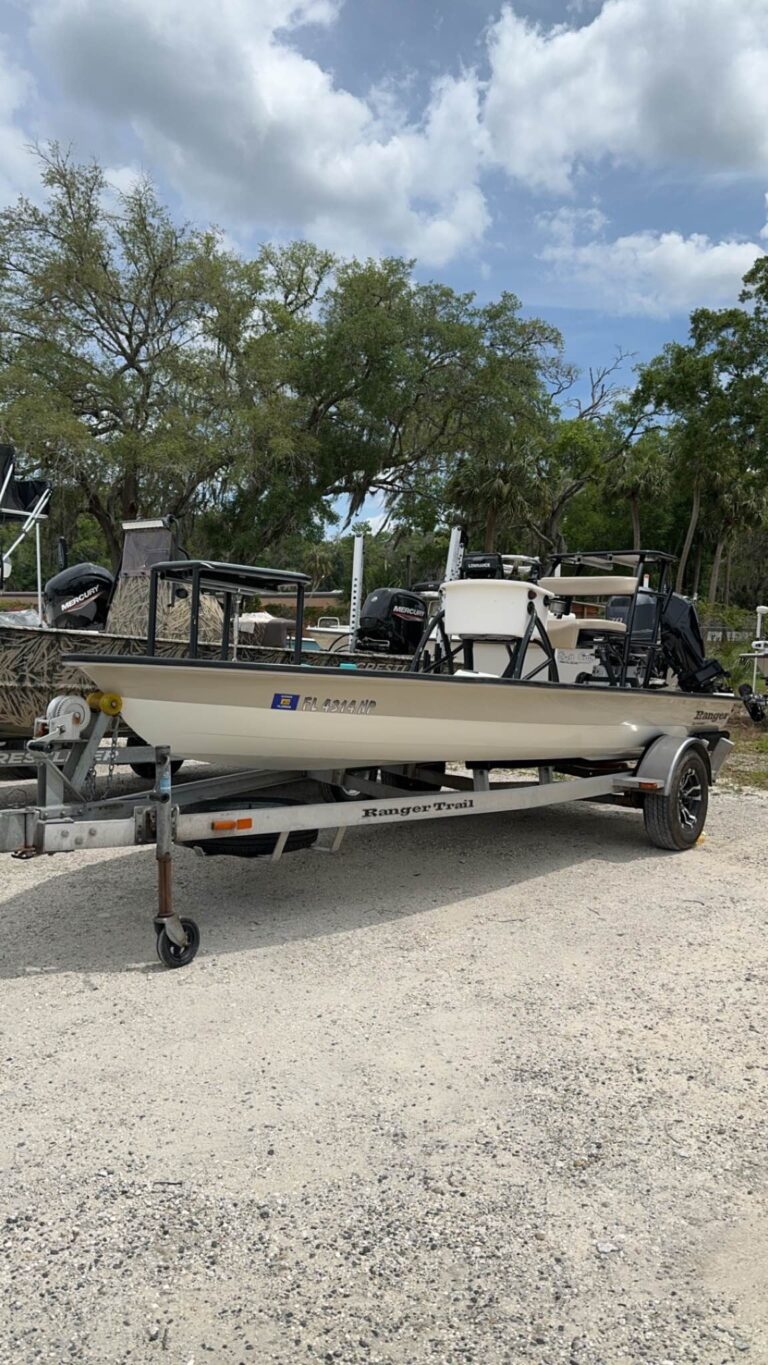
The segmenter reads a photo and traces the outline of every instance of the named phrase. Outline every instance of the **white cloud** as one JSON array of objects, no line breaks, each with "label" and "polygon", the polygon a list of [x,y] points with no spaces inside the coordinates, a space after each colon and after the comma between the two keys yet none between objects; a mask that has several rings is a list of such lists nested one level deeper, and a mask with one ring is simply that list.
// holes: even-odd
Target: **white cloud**
[{"label": "white cloud", "polygon": [[538,228],[547,235],[555,246],[572,247],[575,241],[582,237],[601,232],[609,220],[599,207],[594,205],[589,208],[576,208],[569,206],[562,206],[556,210],[544,212],[538,215],[536,220]]},{"label": "white cloud", "polygon": [[708,172],[737,171],[759,175],[768,172],[768,3],[764,0],[607,0],[597,15],[581,27],[559,25],[544,32],[507,8],[489,32],[491,75],[483,117],[495,158],[508,173],[537,189],[562,193],[572,188],[576,174],[602,161],[642,163]]},{"label": "white cloud", "polygon": [[539,218],[539,226],[550,239],[540,252],[540,259],[548,263],[567,292],[569,303],[578,303],[616,313],[664,317],[688,312],[698,306],[720,307],[736,301],[744,274],[766,249],[756,243],[732,239],[714,242],[704,234],[683,235],[677,231],[659,232],[644,230],[609,239],[602,233],[608,221],[597,209],[580,213],[566,209]]},{"label": "white cloud", "polygon": [[116,195],[129,195],[142,183],[145,173],[131,164],[122,166],[110,167],[105,168],[104,174],[107,185]]},{"label": "white cloud", "polygon": [[0,43],[0,206],[9,202],[21,191],[28,191],[37,178],[30,163],[28,147],[29,139],[19,123],[20,115],[34,95],[34,85],[28,73],[10,57],[4,44]]},{"label": "white cloud", "polygon": [[[343,88],[330,71],[301,53],[302,27],[337,23],[340,46],[345,41],[341,0],[30,0],[30,49],[45,66],[45,86],[58,89],[59,107],[51,106],[49,126],[67,127],[67,114],[95,130],[96,146],[77,145],[84,157],[106,146],[114,184],[131,184],[133,158],[176,187],[191,215],[223,221],[235,237],[247,240],[254,227],[275,235],[302,234],[346,252],[397,250],[438,268],[481,245],[490,221],[487,192],[494,171],[521,183],[551,204],[593,189],[593,177],[618,163],[710,178],[735,173],[768,178],[768,0],[568,0],[568,23],[538,28],[507,5],[488,29],[489,75],[484,81],[471,69],[435,80],[417,116],[410,111],[417,86],[385,79],[362,96]],[[640,231],[608,243],[598,208],[573,207],[570,220],[562,205],[548,215],[548,261],[554,268],[568,261],[593,282],[597,261],[630,261],[637,286],[622,293],[644,309],[662,307],[653,285],[676,250],[684,277],[715,294],[752,248],[745,243]],[[29,93],[27,77],[13,68],[0,85],[0,154],[6,144],[7,182],[19,185],[24,137],[17,131],[18,113]]]},{"label": "white cloud", "polygon": [[489,219],[477,180],[482,151],[478,81],[471,75],[442,79],[434,86],[424,120],[415,125],[383,114],[381,90],[371,104],[334,85],[331,75],[292,46],[292,30],[302,23],[333,20],[337,8],[323,0],[223,0],[109,0],[39,0],[32,37],[71,99],[86,102],[105,116],[130,122],[152,162],[161,166],[184,197],[226,214],[241,229],[249,222],[297,231],[341,245],[370,249],[371,243],[413,253],[438,266],[482,236]]}]

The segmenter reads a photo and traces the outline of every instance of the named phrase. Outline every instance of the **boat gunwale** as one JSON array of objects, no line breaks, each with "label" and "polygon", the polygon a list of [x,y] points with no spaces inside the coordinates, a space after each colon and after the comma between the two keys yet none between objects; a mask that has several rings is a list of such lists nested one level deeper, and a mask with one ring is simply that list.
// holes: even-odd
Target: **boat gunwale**
[{"label": "boat gunwale", "polygon": [[739,699],[733,693],[709,693],[685,692],[680,689],[664,687],[648,688],[595,683],[538,682],[521,678],[506,678],[489,675],[478,677],[459,675],[366,668],[362,669],[342,669],[338,666],[282,664],[247,660],[231,660],[154,656],[95,654],[70,654],[66,664],[87,664],[195,668],[206,670],[270,673],[293,676],[353,676],[379,679],[407,678],[413,681],[534,688],[574,691],[582,695],[598,693],[610,695],[623,694],[708,701],[732,701],[734,706]]}]

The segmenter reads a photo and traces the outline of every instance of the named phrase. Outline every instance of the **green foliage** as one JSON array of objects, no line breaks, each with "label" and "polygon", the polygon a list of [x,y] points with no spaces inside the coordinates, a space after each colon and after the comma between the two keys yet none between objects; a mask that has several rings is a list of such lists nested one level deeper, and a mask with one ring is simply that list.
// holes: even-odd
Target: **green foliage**
[{"label": "green foliage", "polygon": [[[348,587],[353,543],[338,508],[356,516],[371,493],[379,493],[388,516],[385,530],[368,539],[366,587],[441,575],[451,525],[462,524],[472,546],[545,554],[558,549],[641,545],[681,554],[679,587],[746,603],[768,596],[768,536],[765,495],[768,466],[768,264],[762,259],[749,271],[739,308],[694,311],[688,343],[673,343],[639,371],[634,394],[619,394],[611,381],[623,358],[590,373],[590,394],[578,404],[557,329],[523,315],[519,299],[507,293],[485,305],[438,282],[418,283],[405,259],[342,261],[306,242],[264,247],[250,260],[226,249],[220,233],[174,222],[146,180],[120,196],[111,191],[98,164],[79,165],[53,144],[40,158],[45,197],[41,204],[22,199],[0,215],[0,427],[19,449],[22,470],[51,477],[56,489],[43,541],[46,573],[54,563],[56,536],[67,535],[71,559],[120,557],[122,519],[170,513],[181,519],[183,542],[189,553],[252,562],[290,563],[308,571],[315,587]],[[28,543],[14,560],[14,585],[34,585],[34,549]]]},{"label": "green foliage", "polygon": [[146,181],[120,197],[117,209],[108,209],[104,174],[97,165],[77,166],[55,146],[42,156],[43,183],[49,195],[43,208],[23,199],[0,215],[0,341],[3,363],[0,386],[5,431],[22,446],[27,458],[63,486],[75,489],[101,528],[115,562],[120,552],[119,522],[162,502],[166,511],[184,511],[202,480],[211,477],[220,463],[222,400],[227,378],[211,338],[217,313],[217,291],[206,288],[227,272],[240,276],[234,261],[228,267],[215,235],[175,226]]}]

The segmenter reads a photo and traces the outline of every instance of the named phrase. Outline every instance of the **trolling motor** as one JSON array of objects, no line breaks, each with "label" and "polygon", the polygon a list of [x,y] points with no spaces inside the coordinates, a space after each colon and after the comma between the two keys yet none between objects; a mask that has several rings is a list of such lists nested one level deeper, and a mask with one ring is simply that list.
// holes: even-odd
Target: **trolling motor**
[{"label": "trolling motor", "polygon": [[756,723],[761,723],[765,721],[768,708],[768,695],[755,693],[749,684],[742,684],[738,690],[738,694],[741,699],[750,718]]},{"label": "trolling motor", "polygon": [[753,665],[752,685],[742,684],[739,690],[739,695],[751,719],[757,723],[764,722],[768,709],[768,694],[764,693],[758,694],[755,690],[758,672],[768,679],[768,642],[763,633],[764,620],[768,612],[768,606],[758,606],[756,610],[757,620],[757,638],[751,642],[751,654],[741,656],[743,662],[751,661]]}]

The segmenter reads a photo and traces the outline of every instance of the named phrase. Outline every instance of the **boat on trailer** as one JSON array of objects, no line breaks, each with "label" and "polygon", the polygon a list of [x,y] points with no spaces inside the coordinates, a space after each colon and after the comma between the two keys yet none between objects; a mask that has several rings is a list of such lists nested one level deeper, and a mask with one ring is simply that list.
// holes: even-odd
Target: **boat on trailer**
[{"label": "boat on trailer", "polygon": [[[205,562],[173,561],[153,566],[147,655],[129,658],[81,655],[76,663],[102,690],[84,698],[57,698],[29,751],[38,766],[38,806],[0,811],[0,848],[22,858],[79,849],[154,845],[158,888],[154,925],[158,957],[168,967],[182,967],[194,959],[201,941],[197,923],[173,908],[172,850],[177,843],[204,853],[279,859],[288,851],[314,846],[326,830],[334,853],[348,828],[537,809],[580,800],[606,800],[641,809],[651,843],[677,852],[695,845],[706,820],[709,788],[732,747],[725,727],[737,698],[722,689],[723,670],[705,656],[693,609],[666,587],[669,556],[640,552],[560,557],[550,578],[449,581],[409,660],[367,654],[326,667],[301,658],[304,574]],[[297,628],[291,664],[231,659],[230,637],[238,600],[287,583],[297,592]],[[121,714],[153,744],[155,783],[152,791],[95,798],[85,787],[106,735]],[[156,649],[160,589],[187,594],[190,626],[183,657],[167,657]],[[200,603],[212,592],[224,603],[219,658],[200,657]],[[173,784],[171,751],[243,769]],[[300,773],[315,799],[286,798],[285,786]],[[492,780],[493,770],[512,767],[532,770]],[[593,603],[586,617],[571,609],[584,600]],[[759,698],[742,698],[757,714]]]},{"label": "boat on trailer", "polygon": [[[74,660],[103,692],[118,695],[124,721],[152,744],[168,744],[177,755],[220,764],[303,770],[312,767],[481,762],[494,764],[633,761],[660,735],[685,736],[724,729],[734,704],[733,693],[716,689],[724,670],[705,658],[693,608],[667,590],[669,556],[645,551],[560,557],[555,566],[576,571],[530,580],[459,579],[444,584],[442,609],[428,621],[412,658],[397,670],[378,668],[375,656],[338,666],[302,662],[298,649],[291,665],[229,658],[229,631],[235,597],[291,586],[296,590],[297,640],[301,635],[305,574],[199,561],[174,561],[153,566],[147,655],[130,657],[80,655]],[[156,605],[162,584],[179,587],[191,600],[190,638],[184,659],[155,653]],[[206,593],[223,597],[224,621],[219,659],[200,658],[196,634],[196,606]],[[614,615],[577,618],[570,609],[575,596],[614,600]]]}]

